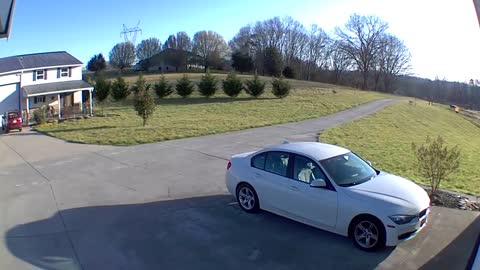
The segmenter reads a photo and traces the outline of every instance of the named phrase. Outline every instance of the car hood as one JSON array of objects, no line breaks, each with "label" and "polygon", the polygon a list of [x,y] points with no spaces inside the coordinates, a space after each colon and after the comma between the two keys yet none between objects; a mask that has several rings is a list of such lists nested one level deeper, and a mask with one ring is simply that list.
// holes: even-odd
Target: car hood
[{"label": "car hood", "polygon": [[348,187],[346,189],[350,195],[361,195],[386,201],[395,204],[404,206],[409,208],[413,211],[420,211],[430,206],[430,199],[425,190],[411,181],[388,173],[382,172],[374,178],[366,182],[354,186]]}]

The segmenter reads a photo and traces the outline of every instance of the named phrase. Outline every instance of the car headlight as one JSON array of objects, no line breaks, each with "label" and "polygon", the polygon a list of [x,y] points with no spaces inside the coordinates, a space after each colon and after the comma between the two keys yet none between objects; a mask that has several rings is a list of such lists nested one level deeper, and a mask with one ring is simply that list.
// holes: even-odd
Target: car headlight
[{"label": "car headlight", "polygon": [[415,217],[416,219],[416,215],[392,215],[394,216],[389,216],[390,219],[397,224],[402,225],[400,224],[405,224],[411,222]]}]

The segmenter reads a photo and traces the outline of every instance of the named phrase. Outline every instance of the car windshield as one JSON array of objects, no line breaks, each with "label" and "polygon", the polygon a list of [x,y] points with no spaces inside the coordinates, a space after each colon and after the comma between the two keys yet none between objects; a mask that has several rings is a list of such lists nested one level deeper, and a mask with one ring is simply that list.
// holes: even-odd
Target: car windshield
[{"label": "car windshield", "polygon": [[360,158],[353,153],[349,152],[350,153],[344,154],[320,161],[320,162],[326,171],[331,177],[336,184],[340,186],[351,186],[363,183],[371,179],[377,175],[377,172],[368,164]]}]

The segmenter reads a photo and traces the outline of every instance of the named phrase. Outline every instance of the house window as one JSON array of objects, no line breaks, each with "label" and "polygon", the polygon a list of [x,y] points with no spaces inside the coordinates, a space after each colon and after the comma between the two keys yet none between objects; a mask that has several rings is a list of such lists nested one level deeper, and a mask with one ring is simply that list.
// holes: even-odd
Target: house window
[{"label": "house window", "polygon": [[61,68],[60,71],[60,76],[63,77],[68,77],[69,75],[69,68]]},{"label": "house window", "polygon": [[45,103],[45,96],[35,96],[33,102],[34,100],[34,104],[41,103]]},{"label": "house window", "polygon": [[37,80],[44,80],[45,78],[45,71],[43,70],[38,70],[34,72],[36,72],[36,76],[35,74]]}]

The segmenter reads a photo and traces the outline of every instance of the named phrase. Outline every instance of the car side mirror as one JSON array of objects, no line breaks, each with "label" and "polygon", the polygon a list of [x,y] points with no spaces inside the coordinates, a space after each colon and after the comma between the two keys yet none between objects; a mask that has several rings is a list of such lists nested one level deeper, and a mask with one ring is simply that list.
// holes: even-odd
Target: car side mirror
[{"label": "car side mirror", "polygon": [[311,187],[316,188],[324,188],[328,185],[326,185],[326,181],[323,179],[314,179],[310,184]]}]

